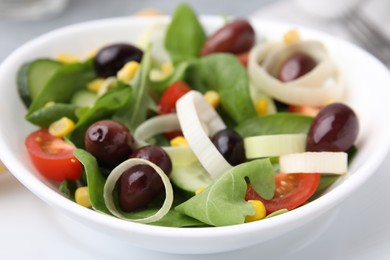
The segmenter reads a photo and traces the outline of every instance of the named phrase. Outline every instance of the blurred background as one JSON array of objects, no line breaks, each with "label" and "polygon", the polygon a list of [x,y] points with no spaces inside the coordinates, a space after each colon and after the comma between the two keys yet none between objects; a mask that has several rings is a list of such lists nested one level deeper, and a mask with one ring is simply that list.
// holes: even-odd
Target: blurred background
[{"label": "blurred background", "polygon": [[292,23],[318,29],[353,42],[361,46],[379,58],[390,67],[390,29],[386,28],[390,21],[390,1],[386,0],[252,0],[239,1],[235,0],[228,1],[224,0],[144,0],[140,1],[130,0],[0,0],[0,62],[15,49],[27,41],[53,29],[75,23],[94,19],[132,15],[145,10],[155,9],[165,14],[171,14],[179,2],[187,2],[200,14],[226,15],[244,17],[251,17]]}]

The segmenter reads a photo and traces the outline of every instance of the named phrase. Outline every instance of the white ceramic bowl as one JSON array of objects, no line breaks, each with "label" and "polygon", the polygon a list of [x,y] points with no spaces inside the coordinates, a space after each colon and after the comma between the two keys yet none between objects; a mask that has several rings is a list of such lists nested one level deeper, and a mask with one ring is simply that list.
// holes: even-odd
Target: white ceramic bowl
[{"label": "white ceramic bowl", "polygon": [[[353,192],[361,186],[369,178],[375,178],[375,171],[387,154],[390,144],[390,120],[385,116],[390,109],[390,73],[379,61],[366,52],[351,44],[325,34],[298,27],[304,39],[317,39],[323,41],[344,75],[348,86],[348,93],[345,101],[355,110],[360,120],[361,130],[357,144],[359,151],[350,167],[349,176],[332,187],[328,193],[313,202],[280,216],[256,222],[241,225],[213,228],[168,228],[127,222],[92,211],[76,204],[59,194],[55,186],[41,177],[31,163],[24,147],[24,139],[35,127],[24,120],[25,109],[17,93],[16,80],[17,69],[25,62],[40,57],[48,56],[53,57],[62,52],[83,55],[106,44],[121,41],[134,42],[142,31],[148,26],[163,18],[133,18],[129,17],[88,22],[67,27],[48,33],[27,43],[15,51],[0,66],[0,153],[1,159],[12,173],[29,189],[40,198],[54,208],[59,214],[67,216],[87,229],[74,228],[73,232],[77,232],[96,237],[96,234],[102,234],[102,239],[111,240],[108,244],[114,251],[119,240],[121,245],[133,245],[154,250],[167,252],[195,254],[227,251],[263,243],[288,233],[299,239],[314,233],[305,227],[317,220],[325,221],[331,218],[329,211],[339,205],[348,196],[353,196]],[[252,20],[259,37],[279,40],[285,31],[291,28],[291,25],[273,23],[265,21]],[[203,22],[209,33],[223,24],[223,17],[202,17]]]}]

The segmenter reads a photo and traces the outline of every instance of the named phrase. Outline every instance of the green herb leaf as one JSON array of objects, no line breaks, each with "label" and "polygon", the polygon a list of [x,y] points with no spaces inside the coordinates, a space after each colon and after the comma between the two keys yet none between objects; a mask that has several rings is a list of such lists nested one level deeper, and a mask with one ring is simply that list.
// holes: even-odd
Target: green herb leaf
[{"label": "green herb leaf", "polygon": [[178,211],[212,226],[223,226],[244,223],[246,215],[253,215],[255,211],[251,203],[245,202],[245,195],[247,188],[246,177],[248,177],[253,187],[259,195],[265,198],[272,198],[275,189],[274,178],[274,171],[269,159],[259,159],[239,165],[230,170],[199,194],[186,201],[175,208]]},{"label": "green herb leaf", "polygon": [[149,76],[152,64],[151,53],[151,46],[150,44],[145,52],[144,52],[140,68],[137,72],[136,76],[131,84],[133,89],[133,98],[124,106],[115,113],[113,117],[114,119],[119,121],[126,125],[133,132],[137,126],[147,119],[147,113],[149,106],[150,102],[149,89],[148,90],[149,82]]},{"label": "green herb leaf", "polygon": [[203,28],[198,19],[197,14],[193,11],[189,5],[185,4],[180,4],[176,9],[174,13],[171,21],[167,30],[165,38],[165,48],[169,53],[171,57],[173,62],[176,64],[181,61],[195,58],[199,57],[201,49],[203,45],[207,38],[206,34]]},{"label": "green herb leaf", "polygon": [[95,157],[88,152],[82,149],[76,149],[73,153],[78,160],[82,163],[85,169],[86,174],[90,200],[93,208],[97,211],[111,215],[112,215],[107,208],[104,201],[103,194],[105,179],[102,175],[99,169],[98,164]]},{"label": "green herb leaf", "polygon": [[95,122],[101,120],[109,118],[119,109],[124,107],[133,97],[133,92],[132,87],[126,84],[121,83],[111,88],[95,102],[94,106],[90,108],[82,108],[82,113],[77,113],[80,117],[73,132],[71,134],[70,139],[77,147],[84,148],[84,139],[85,133],[89,126]]},{"label": "green herb leaf", "polygon": [[32,102],[27,113],[27,117],[31,114],[38,109],[43,107],[46,103],[50,102],[61,103],[68,103],[75,92],[80,89],[85,88],[86,84],[96,77],[96,74],[91,60],[82,63],[66,64],[57,69],[55,72],[46,83],[46,84],[42,89],[39,94]]},{"label": "green herb leaf", "polygon": [[232,55],[219,53],[217,54],[212,54],[200,59],[200,62],[194,64],[190,70],[188,80],[191,86],[202,92],[209,90],[214,90],[219,93],[221,100],[221,105],[225,113],[227,113],[236,123],[241,122],[249,117],[257,116],[249,91],[249,80],[247,72],[240,62]]},{"label": "green herb leaf", "polygon": [[50,106],[45,106],[37,110],[26,116],[26,119],[30,122],[43,128],[47,128],[49,127],[51,123],[60,119],[63,117],[67,117],[73,120],[73,121],[77,121],[78,119],[75,113],[77,107],[76,106],[71,104],[66,104],[56,103]]},{"label": "green herb leaf", "polygon": [[282,134],[307,133],[310,129],[313,118],[309,116],[302,115],[289,113],[275,113],[277,114],[268,115],[260,117],[253,117],[242,122],[234,129],[244,138],[245,137],[261,135]]}]

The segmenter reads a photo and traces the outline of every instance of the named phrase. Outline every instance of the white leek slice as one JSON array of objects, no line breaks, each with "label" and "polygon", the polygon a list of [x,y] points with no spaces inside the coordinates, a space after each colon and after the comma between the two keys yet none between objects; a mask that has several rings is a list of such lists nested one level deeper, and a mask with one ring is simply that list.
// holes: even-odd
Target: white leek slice
[{"label": "white leek slice", "polygon": [[203,124],[209,129],[210,135],[214,135],[217,132],[226,128],[225,124],[212,106],[206,101],[201,93],[196,91],[192,90],[180,98],[176,103],[176,109],[183,134],[199,161],[214,180],[220,177],[224,173],[231,169],[232,167],[225,159],[211,141],[204,129]]},{"label": "white leek slice", "polygon": [[348,157],[347,153],[343,152],[307,152],[303,153],[298,153],[285,155],[281,156],[279,160],[281,173],[317,173],[336,174],[340,175],[346,173],[348,169]]},{"label": "white leek slice", "polygon": [[248,69],[250,77],[254,85],[269,95],[282,102],[295,105],[322,106],[326,104],[330,101],[337,101],[341,99],[344,93],[344,81],[340,72],[329,57],[322,59],[312,71],[301,77],[291,82],[283,83],[274,77],[264,68],[262,64],[267,57],[272,48],[279,47],[280,44],[270,43],[255,46],[249,54]]},{"label": "white leek slice", "polygon": [[[173,200],[173,191],[171,183],[167,175],[163,171],[160,167],[153,163],[143,159],[133,158],[125,161],[119,165],[112,171],[108,177],[104,186],[104,192],[103,197],[108,210],[115,216],[121,219],[134,222],[143,223],[149,223],[154,222],[159,220],[167,214],[172,206]],[[153,215],[144,218],[136,219],[131,219],[127,218],[118,211],[115,205],[113,197],[113,191],[115,187],[117,182],[123,173],[127,170],[136,165],[147,165],[151,167],[158,173],[162,180],[165,188],[165,199],[163,204],[161,208]]]},{"label": "white leek slice", "polygon": [[160,63],[170,62],[170,56],[166,50],[164,46],[164,38],[168,27],[168,23],[160,21],[150,26],[144,31],[143,31],[141,35],[137,41],[137,46],[144,50],[145,50],[149,44],[152,44],[152,52],[151,54],[153,59]]},{"label": "white leek slice", "polygon": [[[181,129],[177,115],[174,113],[171,114],[161,115],[153,117],[147,120],[137,127],[134,133],[134,137],[137,142],[137,146],[141,147],[149,144],[145,141],[156,135],[163,133],[179,130]],[[164,146],[163,149],[167,152],[171,159],[173,166],[178,165],[188,165],[197,162],[198,160],[190,147],[178,147]]]},{"label": "white leek slice", "polygon": [[244,144],[246,156],[249,159],[265,157],[272,157],[295,153],[300,153],[305,152],[306,142],[306,134],[281,134],[277,135],[267,135],[255,136],[244,138]]}]

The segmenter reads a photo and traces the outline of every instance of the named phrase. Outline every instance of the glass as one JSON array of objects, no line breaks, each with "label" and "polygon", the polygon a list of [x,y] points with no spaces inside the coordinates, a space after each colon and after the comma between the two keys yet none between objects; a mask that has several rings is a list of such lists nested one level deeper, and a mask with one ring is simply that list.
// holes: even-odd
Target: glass
[{"label": "glass", "polygon": [[68,0],[0,0],[0,19],[25,20],[32,20],[41,19],[53,16],[59,13],[64,10],[67,4]]}]

